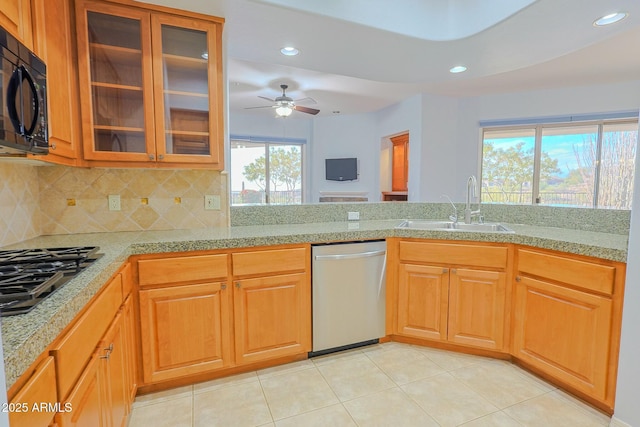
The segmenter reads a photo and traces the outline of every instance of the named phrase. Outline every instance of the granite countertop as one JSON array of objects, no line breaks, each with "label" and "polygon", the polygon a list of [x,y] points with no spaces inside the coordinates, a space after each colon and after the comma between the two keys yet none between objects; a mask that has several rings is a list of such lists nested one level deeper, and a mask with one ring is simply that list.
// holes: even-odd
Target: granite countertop
[{"label": "granite countertop", "polygon": [[1,249],[74,246],[99,246],[103,256],[71,281],[27,314],[2,318],[2,335],[7,389],[22,374],[131,255],[140,254],[247,247],[284,244],[381,239],[394,236],[423,238],[514,243],[596,257],[614,261],[626,262],[628,239],[627,235],[515,224],[505,224],[514,230],[515,234],[451,231],[394,229],[402,220],[370,220],[369,221],[247,226],[203,229],[156,231],[96,233],[65,235],[43,236]]}]

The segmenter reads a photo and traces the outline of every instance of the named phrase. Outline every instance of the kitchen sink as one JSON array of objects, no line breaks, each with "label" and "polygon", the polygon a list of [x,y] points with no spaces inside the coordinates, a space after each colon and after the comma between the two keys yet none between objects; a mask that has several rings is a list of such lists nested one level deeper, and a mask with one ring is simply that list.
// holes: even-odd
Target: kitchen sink
[{"label": "kitchen sink", "polygon": [[482,232],[509,233],[515,233],[514,231],[502,224],[498,223],[477,223],[467,224],[458,222],[448,221],[420,220],[405,220],[395,228],[400,229],[435,230],[461,231]]}]

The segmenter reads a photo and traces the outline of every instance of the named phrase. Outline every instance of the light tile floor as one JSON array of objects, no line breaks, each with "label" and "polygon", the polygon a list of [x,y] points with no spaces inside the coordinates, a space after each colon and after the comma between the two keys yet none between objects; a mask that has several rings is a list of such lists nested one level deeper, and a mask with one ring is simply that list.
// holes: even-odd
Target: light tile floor
[{"label": "light tile floor", "polygon": [[352,350],[138,397],[134,403],[128,427],[216,427],[267,426],[285,427],[328,426],[332,427],[353,426],[416,426],[515,427],[519,426],[562,427],[609,426],[610,418],[508,362],[392,342]]}]

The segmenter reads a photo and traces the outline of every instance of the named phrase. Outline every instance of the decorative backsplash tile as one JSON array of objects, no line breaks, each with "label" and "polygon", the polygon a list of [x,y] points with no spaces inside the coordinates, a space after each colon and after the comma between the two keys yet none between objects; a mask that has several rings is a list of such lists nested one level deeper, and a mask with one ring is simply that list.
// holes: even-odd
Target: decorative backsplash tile
[{"label": "decorative backsplash tile", "polygon": [[[227,175],[218,171],[204,170],[175,170],[76,168],[61,166],[34,166],[25,164],[1,162],[0,167],[0,246],[16,243],[41,235],[80,233],[91,232],[191,229],[228,225],[228,207]],[[220,210],[204,210],[204,195],[220,196]],[[108,206],[108,195],[120,195],[121,211],[109,211]]]},{"label": "decorative backsplash tile", "polygon": [[39,212],[39,201],[38,168],[30,165],[2,162],[0,166],[0,246],[20,242],[40,235],[40,230],[38,218]]},{"label": "decorative backsplash tile", "polygon": [[[185,229],[227,226],[227,176],[218,171],[204,170],[185,170],[70,168],[61,166],[39,168],[41,220],[41,231],[43,235],[92,232]],[[204,195],[215,195],[221,198],[221,210],[204,210]],[[120,195],[121,211],[109,211],[108,206],[108,195]]]}]

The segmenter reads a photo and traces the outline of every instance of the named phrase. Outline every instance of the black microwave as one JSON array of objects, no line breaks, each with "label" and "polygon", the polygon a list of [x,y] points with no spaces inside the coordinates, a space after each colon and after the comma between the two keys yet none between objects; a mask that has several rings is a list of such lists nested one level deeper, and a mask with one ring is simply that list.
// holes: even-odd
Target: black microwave
[{"label": "black microwave", "polygon": [[0,154],[13,154],[22,153],[47,154],[49,150],[47,128],[46,84],[46,67],[43,61],[4,29],[0,28]]}]

